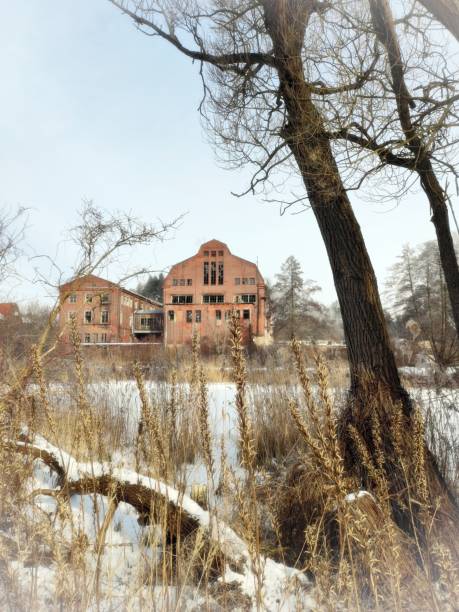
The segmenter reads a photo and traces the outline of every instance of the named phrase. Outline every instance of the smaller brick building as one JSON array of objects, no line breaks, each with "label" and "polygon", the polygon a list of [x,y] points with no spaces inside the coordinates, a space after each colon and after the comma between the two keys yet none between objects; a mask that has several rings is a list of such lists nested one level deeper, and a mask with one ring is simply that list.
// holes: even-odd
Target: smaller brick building
[{"label": "smaller brick building", "polygon": [[62,302],[62,306],[59,318],[59,325],[62,345],[70,346],[70,322],[73,316],[76,321],[76,326],[82,343],[87,344],[145,342],[161,342],[163,334],[163,319],[162,306],[159,302],[149,299],[109,281],[93,275],[87,275],[68,282],[60,286],[60,295]]},{"label": "smaller brick building", "polygon": [[269,338],[265,304],[265,285],[264,280],[256,264],[232,254],[226,244],[217,240],[212,240],[203,244],[195,255],[173,266],[165,279],[163,290],[164,314],[164,341],[166,345],[177,345],[190,343],[194,330],[198,332],[203,345],[214,347],[225,343],[227,339],[229,318],[233,310],[240,319],[245,341],[253,340],[260,342]]},{"label": "smaller brick building", "polygon": [[7,303],[0,303],[0,321],[10,321],[8,320],[22,321],[19,309],[17,304],[12,302]]}]

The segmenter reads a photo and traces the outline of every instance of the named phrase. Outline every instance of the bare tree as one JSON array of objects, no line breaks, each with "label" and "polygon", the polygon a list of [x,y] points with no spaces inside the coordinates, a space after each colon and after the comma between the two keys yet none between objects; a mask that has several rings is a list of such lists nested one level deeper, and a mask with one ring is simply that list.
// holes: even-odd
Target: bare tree
[{"label": "bare tree", "polygon": [[[80,222],[69,230],[70,239],[77,248],[76,263],[71,273],[66,275],[65,280],[82,278],[89,274],[96,273],[104,266],[115,261],[124,250],[165,240],[178,225],[181,217],[168,222],[159,221],[157,225],[146,223],[127,213],[120,212],[110,213],[99,208],[91,201],[85,201],[79,214]],[[50,345],[48,341],[63,304],[71,293],[61,293],[50,311],[47,324],[37,340],[36,345],[37,351],[42,359],[49,358],[53,353],[60,338],[58,336]],[[46,277],[43,273],[38,273],[39,280],[55,292],[64,279],[64,275],[55,262],[51,261],[55,279],[50,272]],[[11,398],[22,392],[23,386],[32,373],[33,365],[29,362],[15,378],[9,393]],[[130,272],[126,278],[131,278],[149,271],[141,268]]]},{"label": "bare tree", "polygon": [[356,220],[334,156],[325,123],[326,117],[315,100],[339,93],[345,93],[360,88],[367,79],[373,58],[369,60],[366,71],[350,69],[340,77],[345,83],[327,85],[315,78],[320,68],[315,64],[314,31],[319,31],[322,14],[330,9],[330,4],[313,1],[285,0],[195,2],[173,2],[109,0],[131,18],[139,28],[166,41],[186,56],[200,63],[206,99],[202,107],[219,144],[223,144],[230,163],[242,165],[251,162],[258,165],[250,189],[269,179],[276,168],[285,163],[293,163],[302,181],[327,249],[342,313],[351,369],[351,390],[357,402],[374,386],[382,385],[394,400],[402,400],[408,414],[411,402],[400,382],[385,323],[375,276],[359,225]]},{"label": "bare tree", "polygon": [[[390,5],[388,0],[369,0],[372,20],[377,39],[385,48],[390,74],[389,85],[394,93],[398,119],[405,141],[404,145],[411,155],[403,157],[405,167],[417,173],[422,187],[428,199],[432,213],[431,219],[435,227],[441,262],[457,331],[459,335],[459,268],[449,222],[447,195],[438,178],[433,164],[434,148],[446,127],[448,114],[452,114],[455,119],[454,108],[459,101],[459,93],[454,92],[455,82],[451,79],[446,79],[439,74],[435,74],[435,78],[430,77],[430,83],[424,83],[423,93],[415,100],[410,93],[405,80],[406,69]],[[439,108],[441,113],[438,118],[435,132],[426,130],[431,115],[435,114],[437,119]],[[424,108],[413,117],[411,109],[415,109],[417,104],[423,104]],[[443,88],[446,93],[440,97],[435,93]],[[401,155],[392,154],[392,161],[398,158],[399,164]],[[396,146],[400,147],[400,139]]]},{"label": "bare tree", "polygon": [[26,209],[21,207],[14,211],[0,211],[0,282],[4,281],[7,277],[14,273],[14,264],[17,260],[21,252],[21,243],[24,237]]},{"label": "bare tree", "polygon": [[[411,419],[412,403],[400,380],[387,329],[374,272],[359,225],[354,214],[334,149],[335,138],[330,132],[339,109],[344,109],[346,122],[354,112],[348,100],[369,81],[379,57],[379,52],[369,53],[368,33],[362,33],[347,21],[342,27],[342,11],[332,3],[315,0],[108,0],[131,18],[139,29],[170,44],[181,53],[199,64],[204,91],[201,111],[221,152],[232,166],[255,165],[256,169],[248,191],[255,192],[259,186],[268,185],[283,167],[299,176],[326,247],[341,310],[350,366],[351,400],[341,420],[344,447],[354,469],[359,469],[348,428],[353,424],[373,450],[370,401],[372,408],[384,414],[392,400],[402,404],[406,420]],[[447,490],[433,459],[429,456],[432,491],[439,495]],[[390,475],[392,492],[403,495],[400,474],[394,470]],[[340,62],[332,62],[330,49],[341,52]],[[377,403],[380,393],[390,400]]]},{"label": "bare tree", "polygon": [[418,0],[443,26],[451,32],[459,42],[459,0]]}]

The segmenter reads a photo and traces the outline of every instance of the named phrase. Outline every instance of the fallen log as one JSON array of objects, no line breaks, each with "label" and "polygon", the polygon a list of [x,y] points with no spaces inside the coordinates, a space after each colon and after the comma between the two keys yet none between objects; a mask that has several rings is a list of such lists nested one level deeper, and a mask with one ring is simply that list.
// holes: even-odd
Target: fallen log
[{"label": "fallen log", "polygon": [[246,544],[235,531],[213,513],[205,510],[189,496],[160,480],[126,469],[117,468],[106,462],[78,462],[70,454],[51,444],[43,436],[36,435],[30,438],[24,434],[19,441],[6,443],[12,450],[42,461],[58,475],[58,483],[55,489],[49,489],[47,494],[56,495],[61,494],[67,496],[92,493],[110,497],[117,502],[125,502],[131,505],[143,516],[148,516],[152,522],[166,521],[170,535],[183,538],[199,530],[218,551],[222,561],[221,581],[227,584],[237,583],[242,593],[250,598],[254,608],[260,598],[263,609],[270,610],[279,608],[279,603],[301,589],[302,610],[315,610],[315,602],[304,590],[310,583],[302,572],[261,555],[256,565],[262,568],[263,576],[261,593],[257,593],[257,581],[250,552]]}]

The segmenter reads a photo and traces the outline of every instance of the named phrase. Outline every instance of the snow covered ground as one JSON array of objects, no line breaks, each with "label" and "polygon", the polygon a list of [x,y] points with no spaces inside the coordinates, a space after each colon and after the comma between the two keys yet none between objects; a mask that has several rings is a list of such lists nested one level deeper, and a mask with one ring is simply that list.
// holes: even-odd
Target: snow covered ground
[{"label": "snow covered ground", "polygon": [[[188,585],[179,587],[160,583],[163,547],[162,534],[153,526],[144,526],[136,510],[128,504],[120,502],[109,522],[101,550],[97,549],[98,536],[108,510],[108,498],[100,495],[72,495],[71,502],[71,516],[63,516],[54,496],[36,495],[27,508],[30,520],[40,525],[46,520],[63,543],[75,540],[75,534],[83,534],[86,543],[81,550],[86,574],[78,577],[80,588],[86,593],[82,600],[82,609],[95,610],[95,589],[99,592],[97,611],[133,609],[181,610],[220,609],[209,594],[204,597],[201,590]],[[210,417],[217,482],[219,477],[221,443],[223,439],[229,463],[235,470],[239,470],[237,418],[234,402],[235,386],[229,383],[210,383],[208,387]],[[100,408],[107,419],[122,417],[126,430],[126,438],[132,444],[135,438],[140,410],[138,390],[134,381],[126,380],[88,384],[88,398],[91,404]],[[425,412],[429,435],[440,437],[440,443],[456,448],[459,429],[458,391],[449,389],[414,388],[410,390]],[[12,561],[10,568],[24,592],[34,592],[34,610],[40,611],[56,608],[57,581],[76,580],[75,576],[65,576],[53,566],[30,567],[19,558]],[[296,571],[266,559],[264,567],[265,577],[264,604],[265,610],[313,610],[315,605],[303,587],[296,590],[286,586],[286,581]],[[39,489],[53,489],[56,485],[56,477],[43,462],[36,460],[33,475],[28,484],[29,492]],[[53,385],[49,388],[51,405],[59,405],[63,411],[73,409],[72,395],[74,391],[73,387]],[[185,466],[186,494],[196,484],[207,483],[206,469],[199,457],[195,464]],[[146,388],[153,402],[166,402],[170,393],[170,387],[163,383],[146,382]],[[229,582],[233,581],[241,585],[243,592],[253,595],[253,576],[244,579],[239,572],[228,569],[224,579]],[[112,463],[107,469],[125,474],[131,466],[122,451],[114,454]],[[158,575],[154,586],[145,586],[145,577],[148,573]],[[208,521],[207,512],[200,519]],[[248,398],[252,394],[249,385]]]}]

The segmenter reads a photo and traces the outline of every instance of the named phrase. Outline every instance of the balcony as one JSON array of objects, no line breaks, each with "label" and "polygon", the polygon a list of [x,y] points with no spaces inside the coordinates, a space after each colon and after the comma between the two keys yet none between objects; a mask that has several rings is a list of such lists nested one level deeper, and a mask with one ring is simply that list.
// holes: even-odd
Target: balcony
[{"label": "balcony", "polygon": [[163,310],[138,310],[134,312],[133,318],[132,333],[135,335],[142,335],[146,334],[159,335],[163,333]]}]

